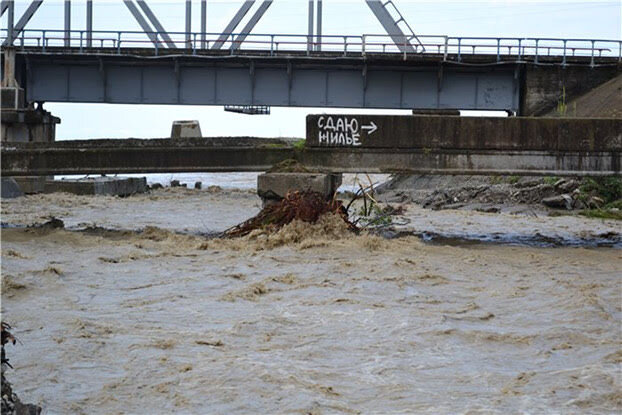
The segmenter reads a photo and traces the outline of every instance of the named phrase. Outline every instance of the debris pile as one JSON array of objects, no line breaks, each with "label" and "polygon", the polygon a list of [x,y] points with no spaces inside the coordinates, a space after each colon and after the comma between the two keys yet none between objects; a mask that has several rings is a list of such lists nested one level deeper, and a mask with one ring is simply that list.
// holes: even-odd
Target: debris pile
[{"label": "debris pile", "polygon": [[1,322],[1,341],[2,345],[1,354],[1,414],[30,415],[40,415],[42,408],[33,404],[25,404],[21,402],[15,393],[13,393],[12,386],[5,377],[5,370],[12,367],[9,360],[6,356],[4,346],[8,343],[16,344],[16,339],[9,330],[12,329],[10,325],[4,322]]},{"label": "debris pile", "polygon": [[347,212],[340,201],[334,199],[326,201],[320,193],[310,191],[296,191],[287,193],[284,199],[272,205],[267,206],[254,217],[224,232],[224,235],[230,237],[238,237],[245,236],[258,229],[270,231],[276,231],[295,220],[308,223],[316,223],[321,216],[331,213],[337,214],[347,225],[350,230],[355,232],[359,229],[349,221]]},{"label": "debris pile", "polygon": [[271,168],[266,172],[271,173],[307,173],[311,171],[307,168],[295,159],[287,159],[278,163]]}]

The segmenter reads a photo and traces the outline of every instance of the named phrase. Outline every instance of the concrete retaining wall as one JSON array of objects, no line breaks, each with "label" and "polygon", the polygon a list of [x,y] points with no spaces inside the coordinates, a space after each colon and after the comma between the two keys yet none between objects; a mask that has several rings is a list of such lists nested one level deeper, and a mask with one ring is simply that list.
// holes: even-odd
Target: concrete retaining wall
[{"label": "concrete retaining wall", "polygon": [[592,68],[588,65],[576,66],[541,66],[527,65],[523,71],[522,86],[520,108],[520,114],[524,116],[538,116],[543,115],[556,108],[565,94],[565,101],[568,102],[602,84],[622,73],[620,66],[612,65]]},{"label": "concrete retaining wall", "polygon": [[622,152],[622,119],[570,119],[509,117],[505,118],[487,117],[409,116],[331,115],[308,115],[307,120],[307,147],[345,147],[423,149],[537,151]]}]

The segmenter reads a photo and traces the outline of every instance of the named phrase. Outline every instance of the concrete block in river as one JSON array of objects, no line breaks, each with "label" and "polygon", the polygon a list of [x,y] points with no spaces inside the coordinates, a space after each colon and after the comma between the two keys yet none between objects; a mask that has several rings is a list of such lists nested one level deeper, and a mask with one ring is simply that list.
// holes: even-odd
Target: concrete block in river
[{"label": "concrete block in river", "polygon": [[265,173],[258,176],[257,183],[257,194],[265,200],[278,200],[283,198],[289,191],[306,191],[308,190],[320,193],[326,198],[330,198],[341,184],[342,178],[342,174],[306,173]]},{"label": "concrete block in river", "polygon": [[60,192],[64,192],[82,195],[103,195],[128,196],[133,194],[146,192],[147,188],[146,178],[126,178],[105,177],[91,178],[75,180],[50,180],[46,182],[45,193]]},{"label": "concrete block in river", "polygon": [[5,199],[6,198],[15,198],[23,195],[23,193],[16,181],[12,178],[5,178],[7,177],[1,179],[1,185],[0,183],[1,193],[1,198]]},{"label": "concrete block in river", "polygon": [[14,178],[17,183],[22,191],[26,194],[33,194],[40,193],[44,192],[47,179],[45,176],[25,176],[23,177],[16,177]]},{"label": "concrete block in river", "polygon": [[199,121],[193,120],[189,120],[185,121],[174,121],[172,127],[171,134],[171,138],[181,138],[198,137],[202,137],[202,134],[200,126]]}]

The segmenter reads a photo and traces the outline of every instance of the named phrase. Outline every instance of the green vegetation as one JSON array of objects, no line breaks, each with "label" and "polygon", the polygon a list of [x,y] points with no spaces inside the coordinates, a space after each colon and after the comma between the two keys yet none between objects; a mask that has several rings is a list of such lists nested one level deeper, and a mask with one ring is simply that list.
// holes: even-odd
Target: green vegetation
[{"label": "green vegetation", "polygon": [[[276,142],[274,143],[265,143],[260,145],[259,147],[263,148],[274,149],[281,149],[281,148],[285,149],[290,147],[290,144],[289,144],[282,142]],[[294,141],[291,145],[295,151],[300,151],[304,150],[306,141],[305,139],[301,139]]]},{"label": "green vegetation", "polygon": [[374,204],[370,204],[368,209],[366,205],[361,207],[358,213],[358,215],[365,218],[364,222],[366,227],[379,227],[391,225],[393,221],[390,212],[386,211],[385,209],[381,209],[378,205]]},{"label": "green vegetation", "polygon": [[287,148],[287,146],[285,144],[281,143],[264,143],[266,144],[262,144],[258,147],[264,148],[273,149]]},{"label": "green vegetation", "polygon": [[293,146],[296,151],[300,151],[304,150],[306,142],[306,140],[305,139],[301,139],[294,142]]},{"label": "green vegetation", "polygon": [[586,217],[591,218],[603,219],[622,220],[622,211],[618,210],[594,209],[585,209],[581,211],[580,210],[579,214]]},{"label": "green vegetation", "polygon": [[507,182],[510,184],[517,184],[520,179],[520,177],[514,175],[512,176],[507,177]]},{"label": "green vegetation", "polygon": [[578,200],[585,202],[589,201],[592,197],[598,197],[603,201],[604,205],[600,208],[586,209],[582,210],[579,214],[587,217],[593,218],[622,220],[622,178],[618,177],[598,177],[596,178],[585,178],[579,188]]},{"label": "green vegetation", "polygon": [[559,180],[559,178],[554,176],[547,176],[543,178],[543,182],[546,184],[553,185]]},{"label": "green vegetation", "polygon": [[268,172],[273,173],[306,173],[310,171],[307,168],[296,160],[292,159],[287,159],[273,166]]},{"label": "green vegetation", "polygon": [[558,101],[557,108],[557,112],[559,116],[565,116],[567,113],[567,109],[566,96],[565,85],[562,89],[562,95]]},{"label": "green vegetation", "polygon": [[580,192],[580,196],[596,196],[602,198],[605,204],[619,203],[622,198],[622,178],[618,177],[596,177],[592,178],[585,178],[579,188]]}]

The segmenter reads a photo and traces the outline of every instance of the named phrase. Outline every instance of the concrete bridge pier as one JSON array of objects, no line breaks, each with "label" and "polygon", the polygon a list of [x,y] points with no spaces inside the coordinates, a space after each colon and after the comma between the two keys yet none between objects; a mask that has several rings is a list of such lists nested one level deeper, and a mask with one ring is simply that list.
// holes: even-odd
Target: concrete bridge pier
[{"label": "concrete bridge pier", "polygon": [[[42,103],[38,103],[37,108],[25,101],[24,89],[20,87],[15,77],[15,50],[11,48],[6,48],[4,55],[3,77],[1,83],[1,105],[2,111],[0,140],[5,147],[8,143],[26,143],[30,142],[51,143],[55,141],[55,132],[56,124],[60,123],[60,119],[44,109]],[[22,193],[38,193],[44,191],[46,176],[27,176],[14,179]],[[3,179],[3,186],[12,186]]]},{"label": "concrete bridge pier", "polygon": [[1,142],[37,142],[50,143],[55,141],[55,125],[61,120],[43,109],[42,103],[38,103],[37,109],[32,103],[26,102],[24,89],[18,83],[15,76],[15,66],[16,56],[14,48],[6,48],[4,55],[3,77],[1,83],[1,106],[2,110],[1,131]]},{"label": "concrete bridge pier", "polygon": [[342,173],[317,173],[295,172],[268,172],[258,176],[257,183],[257,193],[262,199],[264,207],[277,203],[285,197],[288,192],[297,191],[312,191],[322,194],[326,200],[330,200],[333,196],[342,182]]}]

